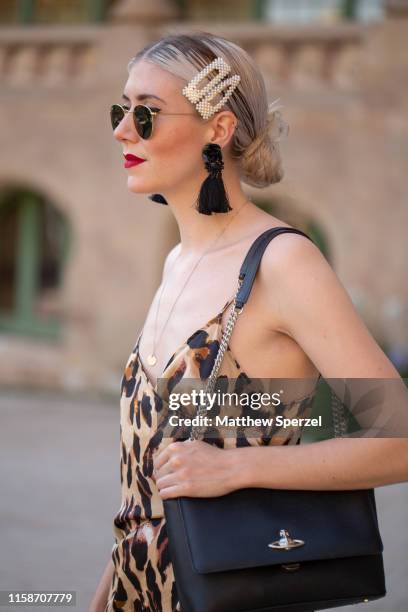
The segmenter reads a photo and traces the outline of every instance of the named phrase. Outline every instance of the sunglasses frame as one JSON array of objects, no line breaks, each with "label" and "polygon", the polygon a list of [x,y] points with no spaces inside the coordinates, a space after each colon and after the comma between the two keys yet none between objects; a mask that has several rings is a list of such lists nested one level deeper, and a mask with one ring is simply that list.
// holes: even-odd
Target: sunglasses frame
[{"label": "sunglasses frame", "polygon": [[[110,115],[114,107],[119,107],[124,114],[118,125],[114,129],[112,125],[114,131],[117,129],[127,114],[132,113],[134,126],[140,138],[144,140],[151,138],[153,134],[154,124],[154,120],[157,114],[167,115],[172,116],[183,115],[187,115],[196,116],[196,113],[170,113],[164,112],[160,109],[141,104],[137,104],[133,109],[125,107],[123,105],[115,103],[111,106]],[[135,110],[139,107],[142,107],[147,109],[149,111],[151,124],[151,130],[150,134],[147,138],[143,138],[140,134],[137,125],[137,119],[135,114]],[[112,118],[111,121],[112,124]]]}]

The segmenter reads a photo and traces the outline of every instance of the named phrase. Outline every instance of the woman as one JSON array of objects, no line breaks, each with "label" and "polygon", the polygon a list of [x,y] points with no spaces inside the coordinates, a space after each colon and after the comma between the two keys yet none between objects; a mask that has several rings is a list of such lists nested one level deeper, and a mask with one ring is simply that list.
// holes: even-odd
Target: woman
[{"label": "woman", "polygon": [[[295,489],[348,489],[377,486],[406,480],[408,471],[408,439],[327,440],[315,445],[299,445],[299,432],[288,432],[287,437],[272,437],[268,443],[252,438],[243,447],[232,437],[217,445],[200,440],[182,442],[163,437],[156,427],[161,404],[157,389],[158,378],[208,377],[237,287],[238,273],[244,257],[256,237],[269,228],[289,225],[257,208],[245,195],[240,181],[260,188],[280,181],[283,175],[277,140],[284,124],[276,108],[268,106],[264,82],[257,67],[245,51],[230,41],[205,33],[167,36],[141,50],[129,64],[123,107],[115,105],[111,115],[114,134],[128,162],[128,189],[134,193],[157,193],[152,197],[170,207],[178,223],[181,241],[166,257],[162,283],[152,303],[141,334],[127,362],[122,382],[121,405],[121,464],[122,504],[114,520],[115,542],[109,562],[90,607],[90,611],[138,610],[171,612],[180,609],[168,545],[162,500],[182,495],[203,497],[222,495],[235,489],[251,486]],[[238,320],[220,372],[236,378],[240,373],[261,378],[272,378],[363,377],[399,378],[399,374],[371,336],[337,277],[313,242],[299,234],[285,233],[268,243],[248,302]]]}]

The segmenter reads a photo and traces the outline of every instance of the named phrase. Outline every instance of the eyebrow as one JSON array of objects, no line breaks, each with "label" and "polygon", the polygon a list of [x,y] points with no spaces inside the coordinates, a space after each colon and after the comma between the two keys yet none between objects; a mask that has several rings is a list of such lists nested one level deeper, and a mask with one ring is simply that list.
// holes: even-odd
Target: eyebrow
[{"label": "eyebrow", "polygon": [[[144,94],[140,94],[135,98],[139,101],[143,101],[149,98],[153,98],[158,100],[164,103],[165,105],[165,101],[159,97],[153,94],[143,93]],[[132,102],[126,94],[122,94],[122,98],[128,102]]]}]

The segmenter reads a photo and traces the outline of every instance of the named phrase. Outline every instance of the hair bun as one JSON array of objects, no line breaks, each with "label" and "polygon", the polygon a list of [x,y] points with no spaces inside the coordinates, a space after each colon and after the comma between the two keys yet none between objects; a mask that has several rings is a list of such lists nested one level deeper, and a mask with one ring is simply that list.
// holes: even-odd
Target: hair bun
[{"label": "hair bun", "polygon": [[279,100],[278,98],[268,105],[266,116],[266,124],[263,130],[249,145],[244,151],[242,155],[242,163],[243,179],[245,183],[257,187],[265,187],[271,184],[281,181],[284,175],[280,151],[279,144],[289,134],[289,125],[283,118],[280,110],[283,105],[278,104]]},{"label": "hair bun", "polygon": [[280,110],[284,105],[278,104],[279,98],[269,104],[268,108],[267,123],[266,133],[268,134],[272,142],[279,142],[288,136],[289,132],[289,125],[283,118]]}]

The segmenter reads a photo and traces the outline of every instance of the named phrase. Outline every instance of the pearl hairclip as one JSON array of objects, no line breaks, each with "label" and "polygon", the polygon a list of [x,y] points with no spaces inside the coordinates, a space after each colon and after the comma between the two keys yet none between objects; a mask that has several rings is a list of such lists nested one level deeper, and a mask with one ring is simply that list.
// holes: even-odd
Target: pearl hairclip
[{"label": "pearl hairclip", "polygon": [[[223,78],[230,73],[231,67],[220,57],[219,56],[203,69],[183,88],[182,92],[195,106],[197,110],[204,119],[208,119],[224,105],[240,82],[240,75],[234,75],[226,79]],[[218,69],[218,73],[203,89],[197,89],[198,83],[208,75],[214,69]],[[228,84],[229,86],[223,97],[217,104],[213,105],[210,103],[214,96],[222,91]]]}]

